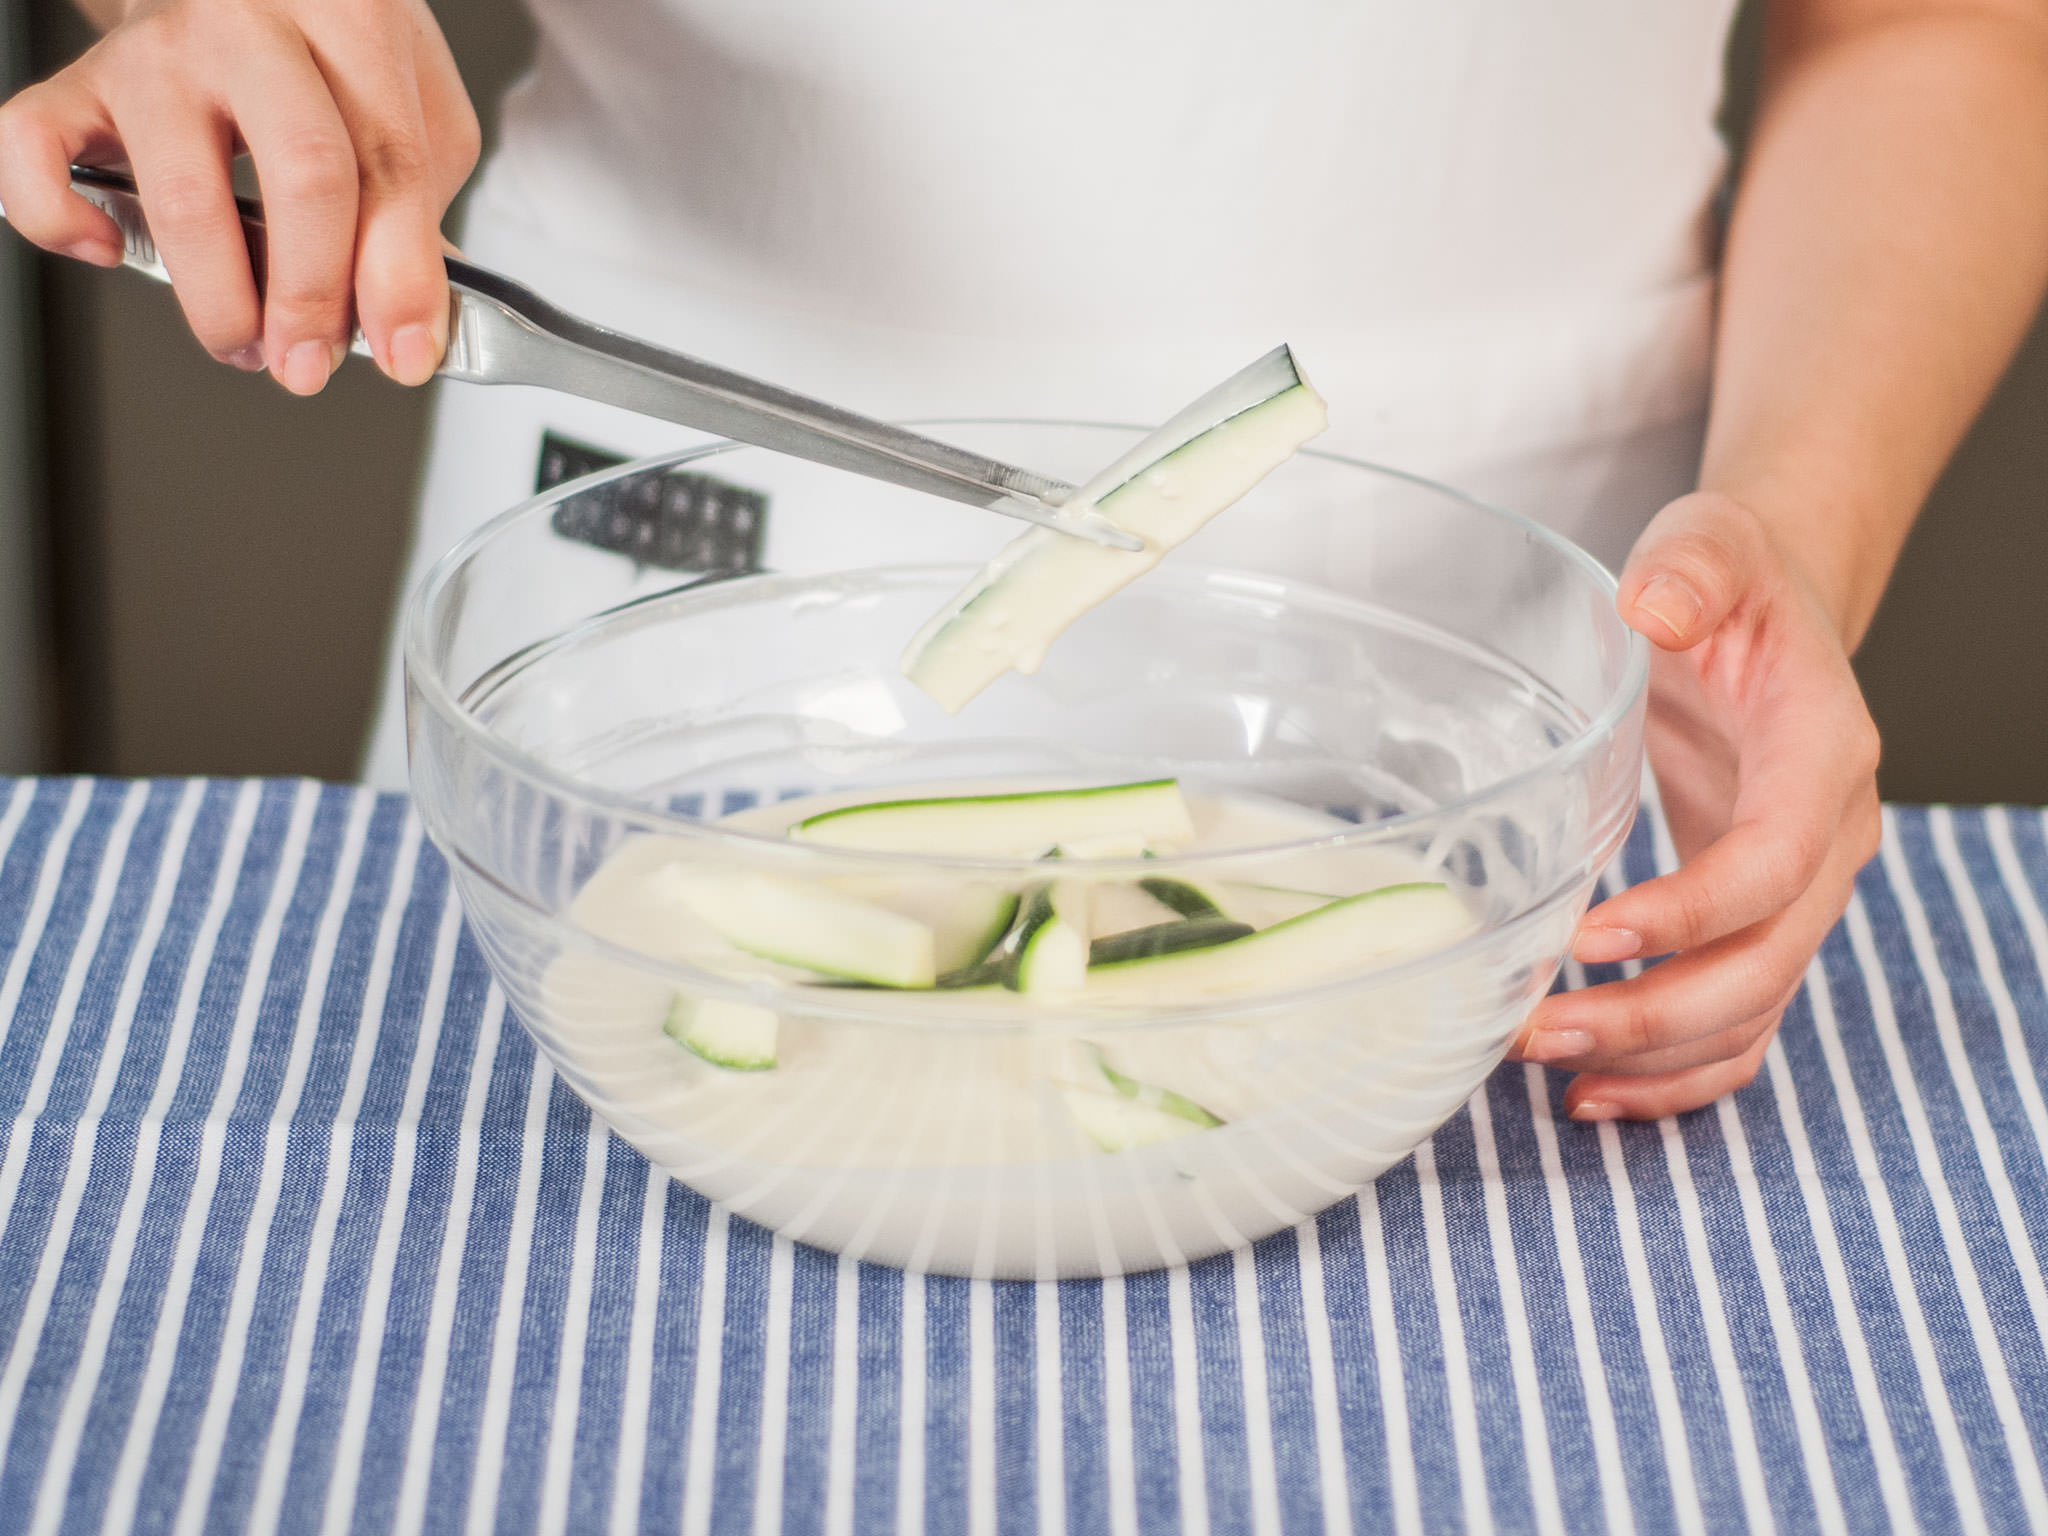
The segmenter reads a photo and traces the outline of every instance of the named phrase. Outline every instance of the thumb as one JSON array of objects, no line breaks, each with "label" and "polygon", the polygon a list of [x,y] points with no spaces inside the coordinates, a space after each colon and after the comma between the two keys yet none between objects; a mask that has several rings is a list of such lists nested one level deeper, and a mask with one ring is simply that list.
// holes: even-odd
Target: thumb
[{"label": "thumb", "polygon": [[1663,508],[1638,538],[1620,578],[1616,608],[1626,624],[1658,646],[1673,651],[1689,649],[1717,629],[1756,579],[1766,555],[1766,534],[1754,515],[1739,503],[1720,493],[1704,492],[1684,496]]}]

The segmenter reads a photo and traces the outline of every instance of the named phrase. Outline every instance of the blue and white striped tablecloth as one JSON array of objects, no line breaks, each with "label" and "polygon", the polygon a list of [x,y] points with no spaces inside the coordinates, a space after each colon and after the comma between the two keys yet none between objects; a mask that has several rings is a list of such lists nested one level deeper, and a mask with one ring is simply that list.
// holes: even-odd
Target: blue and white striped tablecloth
[{"label": "blue and white striped tablecloth", "polygon": [[[2048,831],[2039,812],[1893,810],[1885,842],[1751,1090],[1673,1123],[1582,1128],[1560,1118],[1561,1077],[1509,1066],[1414,1158],[1310,1225],[1180,1271],[1044,1285],[916,1278],[779,1242],[666,1181],[589,1119],[507,1017],[403,799],[299,782],[0,782],[0,1530],[943,1532],[1983,1530],[2048,1530],[2047,1298]],[[1642,826],[1623,863],[1639,879],[1670,853]]]}]

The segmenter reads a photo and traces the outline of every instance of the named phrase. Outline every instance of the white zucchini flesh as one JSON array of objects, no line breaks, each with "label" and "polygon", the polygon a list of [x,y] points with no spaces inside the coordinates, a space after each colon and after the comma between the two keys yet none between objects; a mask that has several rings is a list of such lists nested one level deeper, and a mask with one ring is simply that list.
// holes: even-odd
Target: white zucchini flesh
[{"label": "white zucchini flesh", "polygon": [[779,1018],[772,1010],[756,1005],[709,998],[692,998],[678,994],[663,1028],[667,1034],[687,1049],[714,1066],[737,1071],[760,1071],[775,1068]]},{"label": "white zucchini flesh", "polygon": [[922,922],[933,930],[936,968],[939,974],[970,968],[986,959],[1015,923],[1021,904],[1017,891],[1009,887],[957,881],[883,876],[842,876],[829,879],[831,886]]},{"label": "white zucchini flesh", "polygon": [[977,965],[989,956],[1014,921],[1021,901],[1014,891],[963,893],[951,912],[934,925],[937,965],[941,972]]},{"label": "white zucchini flesh", "polygon": [[1341,898],[1315,892],[1239,881],[1216,881],[1197,885],[1226,916],[1264,930],[1306,914]]},{"label": "white zucchini flesh", "polygon": [[1053,911],[1085,941],[1092,935],[1094,906],[1098,895],[1098,887],[1094,882],[1074,877],[1057,878],[1052,882],[1050,893]]},{"label": "white zucchini flesh", "polygon": [[671,864],[656,874],[665,890],[735,948],[778,962],[825,975],[898,988],[929,988],[936,978],[935,941],[929,925],[823,884],[749,872],[690,869]]},{"label": "white zucchini flesh", "polygon": [[1199,1133],[1205,1127],[1156,1106],[1128,1099],[1114,1092],[1067,1085],[1062,1088],[1062,1100],[1085,1135],[1102,1152],[1111,1153],[1141,1148]]},{"label": "white zucchini flesh", "polygon": [[1170,906],[1160,901],[1136,883],[1118,881],[1102,883],[1095,892],[1090,937],[1100,938],[1173,920],[1180,915]]},{"label": "white zucchini flesh", "polygon": [[[1156,878],[1150,884],[1161,891],[1176,883],[1209,902],[1217,914],[1261,930],[1298,917],[1341,898],[1327,894],[1237,881],[1177,880],[1169,882]],[[1098,938],[1194,915],[1162,899],[1156,890],[1141,883],[1104,882],[1096,890],[1096,919],[1090,932]]]},{"label": "white zucchini flesh", "polygon": [[1161,850],[1151,849],[1144,835],[1134,832],[1123,832],[1094,837],[1078,838],[1056,846],[1058,857],[1074,861],[1132,859],[1144,857],[1148,851],[1156,852]]},{"label": "white zucchini flesh", "polygon": [[1223,1123],[1217,1116],[1180,1093],[1132,1078],[1112,1067],[1101,1050],[1097,1047],[1094,1052],[1096,1064],[1102,1076],[1120,1096],[1135,1103],[1160,1110],[1202,1128],[1213,1128]]},{"label": "white zucchini flesh", "polygon": [[1136,836],[1164,851],[1184,846],[1193,835],[1192,819],[1176,780],[1164,779],[1077,789],[880,801],[830,810],[796,823],[789,831],[793,838],[847,849],[971,857],[1037,858],[1053,847],[1108,836]]},{"label": "white zucchini flesh", "polygon": [[1298,374],[1296,385],[1178,444],[1172,422],[1139,448],[1154,447],[1158,457],[1132,475],[1130,454],[1075,493],[1074,506],[1089,506],[1145,543],[1139,552],[1112,549],[1036,526],[1010,543],[913,637],[900,666],[908,679],[953,714],[1007,670],[1034,672],[1052,642],[1080,616],[1144,573],[1244,494],[1328,424],[1325,402]]},{"label": "white zucchini flesh", "polygon": [[1086,1059],[1074,1061],[1070,1080],[1060,1084],[1063,1101],[1085,1134],[1105,1153],[1129,1150],[1172,1140],[1223,1124],[1218,1117],[1179,1093],[1139,1081],[1113,1068],[1099,1046],[1077,1042],[1076,1054]]},{"label": "white zucchini flesh", "polygon": [[1089,960],[1089,932],[1092,891],[1085,882],[1067,879],[1057,881],[1033,898],[1027,909],[1012,976],[1015,989],[1022,994],[1042,997],[1079,992],[1085,983]]},{"label": "white zucchini flesh", "polygon": [[1439,883],[1397,885],[1336,901],[1227,944],[1091,968],[1085,994],[1090,1001],[1171,1005],[1284,987],[1308,985],[1381,966],[1442,947],[1473,931],[1473,917],[1460,898]]},{"label": "white zucchini flesh", "polygon": [[1339,898],[1324,893],[1279,886],[1227,881],[1218,883],[1216,889],[1226,914],[1260,929],[1278,925],[1316,910]]},{"label": "white zucchini flesh", "polygon": [[1014,973],[1017,991],[1028,996],[1045,997],[1076,993],[1085,985],[1088,967],[1089,941],[1067,921],[1053,915],[1026,936],[1021,946]]}]

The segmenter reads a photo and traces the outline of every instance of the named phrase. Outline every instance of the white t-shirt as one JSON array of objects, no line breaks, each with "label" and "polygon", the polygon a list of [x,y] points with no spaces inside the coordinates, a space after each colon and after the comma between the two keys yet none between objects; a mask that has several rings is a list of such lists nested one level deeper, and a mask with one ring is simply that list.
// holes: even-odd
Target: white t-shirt
[{"label": "white t-shirt", "polygon": [[[1325,446],[1435,476],[1544,520],[1615,562],[1657,506],[1693,481],[1710,363],[1715,202],[1726,161],[1715,126],[1730,0],[1558,0],[1506,7],[1495,0],[1180,0],[797,4],[792,0],[530,0],[541,30],[536,65],[506,101],[502,147],[485,170],[464,231],[465,251],[589,318],[881,417],[1024,416],[1152,422],[1283,339],[1331,404]],[[544,430],[632,453],[688,441],[678,429],[539,391],[443,386],[411,580],[469,527],[529,494]],[[394,660],[370,777],[403,782]]]}]

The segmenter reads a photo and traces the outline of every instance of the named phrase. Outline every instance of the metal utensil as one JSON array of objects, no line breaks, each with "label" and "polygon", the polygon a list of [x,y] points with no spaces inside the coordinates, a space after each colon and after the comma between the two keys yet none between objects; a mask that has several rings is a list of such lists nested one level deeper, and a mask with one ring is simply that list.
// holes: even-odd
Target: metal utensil
[{"label": "metal utensil", "polygon": [[[471,383],[528,385],[554,389],[1039,524],[1095,543],[1127,550],[1143,549],[1143,542],[1090,509],[1062,510],[1074,487],[794,393],[576,318],[503,276],[451,255],[445,259],[451,294],[449,341],[439,375]],[[122,173],[73,166],[72,188],[112,217],[124,240],[124,266],[168,283],[134,180]],[[266,242],[262,204],[237,198],[259,284]],[[351,350],[369,355],[359,332]]]}]

